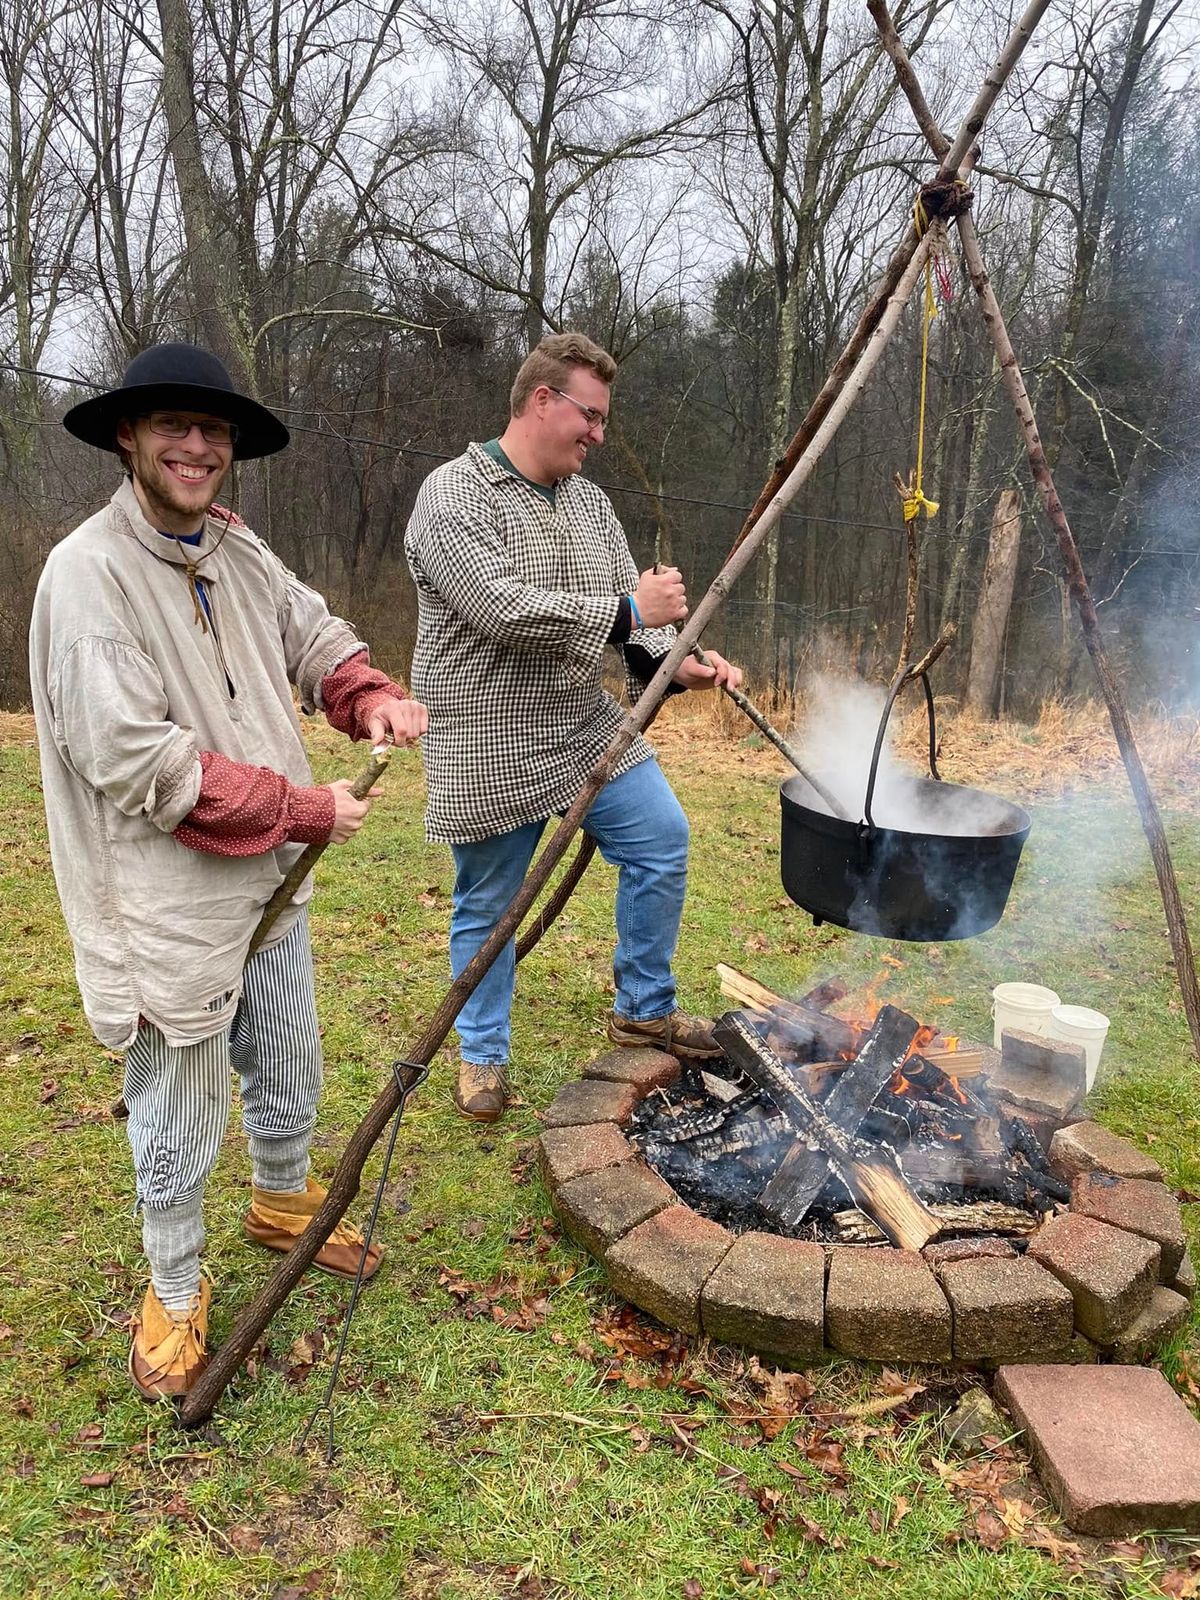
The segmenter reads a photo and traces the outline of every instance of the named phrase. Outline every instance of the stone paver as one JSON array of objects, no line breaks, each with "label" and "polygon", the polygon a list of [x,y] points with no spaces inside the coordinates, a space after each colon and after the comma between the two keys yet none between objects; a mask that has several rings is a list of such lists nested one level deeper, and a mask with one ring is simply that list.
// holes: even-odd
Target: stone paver
[{"label": "stone paver", "polygon": [[584,1174],[633,1160],[636,1152],[613,1123],[603,1122],[589,1125],[547,1130],[540,1136],[540,1164],[544,1180],[552,1193],[561,1185]]},{"label": "stone paver", "polygon": [[587,1064],[583,1070],[584,1080],[599,1080],[629,1084],[636,1088],[642,1098],[657,1087],[667,1087],[678,1079],[681,1069],[675,1057],[655,1049],[638,1047],[634,1048],[619,1048],[608,1051]]},{"label": "stone paver", "polygon": [[1119,1366],[1069,1367],[1053,1365],[1012,1365],[999,1368],[996,1394],[1023,1430],[1046,1489],[1070,1528],[1096,1537],[1125,1537],[1150,1528],[1200,1532],[1200,1425],[1160,1372],[1151,1369]]},{"label": "stone paver", "polygon": [[1120,1178],[1104,1172],[1088,1172],[1080,1175],[1072,1185],[1071,1209],[1149,1239],[1160,1248],[1159,1280],[1167,1285],[1173,1281],[1185,1255],[1185,1243],[1180,1206],[1173,1193],[1162,1183],[1145,1180]]},{"label": "stone paver", "polygon": [[1048,1113],[1019,1108],[1010,1102],[1003,1103],[1006,1113],[1014,1119],[1018,1119],[1031,1131],[1044,1153],[1048,1153],[1054,1138],[1064,1125],[1070,1123],[1071,1119],[1082,1114],[1078,1109],[1064,1114],[1060,1112]]},{"label": "stone paver", "polygon": [[1185,1251],[1183,1260],[1170,1287],[1190,1301],[1195,1297],[1197,1283],[1197,1274],[1195,1265],[1189,1253]]},{"label": "stone paver", "polygon": [[1130,1141],[1119,1136],[1094,1121],[1084,1120],[1063,1128],[1054,1135],[1049,1152],[1052,1169],[1062,1181],[1070,1183],[1083,1172],[1105,1171],[1122,1177],[1162,1182],[1163,1171],[1154,1160]]},{"label": "stone paver", "polygon": [[579,1080],[565,1084],[543,1114],[543,1124],[547,1129],[603,1122],[612,1122],[622,1126],[627,1124],[641,1097],[636,1088],[626,1083],[591,1080]]},{"label": "stone paver", "polygon": [[953,1355],[964,1362],[1036,1360],[1056,1356],[1068,1348],[1074,1334],[1074,1305],[1071,1290],[1034,1261],[1022,1257],[1014,1259],[981,1258],[948,1263],[935,1270],[951,1306],[953,1317]]},{"label": "stone paver", "polygon": [[820,1245],[760,1232],[741,1234],[705,1286],[701,1297],[700,1320],[707,1335],[800,1365],[821,1357],[824,1347],[824,1305],[825,1253]]},{"label": "stone paver", "polygon": [[990,1087],[998,1098],[1019,1109],[1057,1117],[1061,1122],[1079,1107],[1084,1096],[1086,1079],[1086,1057],[1083,1047],[1007,1029],[1002,1035],[1000,1066],[990,1074]]},{"label": "stone paver", "polygon": [[826,1343],[841,1353],[868,1359],[925,1362],[948,1362],[952,1355],[952,1324],[949,1304],[932,1272],[919,1255],[894,1250],[844,1247],[830,1250],[826,1298]]},{"label": "stone paver", "polygon": [[1027,1256],[1046,1268],[1064,1283],[1074,1296],[1076,1327],[1091,1340],[1108,1346],[1148,1304],[1158,1276],[1159,1247],[1138,1235],[1120,1230],[1091,1217],[1070,1213],[1050,1219],[1032,1239]]},{"label": "stone paver", "polygon": [[700,1300],[702,1288],[734,1243],[733,1236],[719,1225],[701,1217],[684,1205],[668,1207],[630,1231],[607,1251],[605,1265],[614,1291],[667,1325],[695,1335],[700,1331]]},{"label": "stone paver", "polygon": [[678,1203],[674,1190],[639,1159],[581,1176],[559,1186],[552,1196],[552,1206],[567,1232],[582,1246],[598,1257],[603,1257],[608,1248],[633,1228],[670,1205]]},{"label": "stone paver", "polygon": [[1190,1313],[1189,1302],[1185,1297],[1164,1286],[1155,1286],[1149,1305],[1119,1336],[1110,1348],[1114,1360],[1125,1363],[1137,1363],[1152,1356],[1187,1323]]},{"label": "stone paver", "polygon": [[1016,1258],[1017,1252],[1011,1242],[1002,1238],[936,1240],[922,1248],[921,1255],[935,1271],[940,1267],[956,1261],[997,1258]]}]

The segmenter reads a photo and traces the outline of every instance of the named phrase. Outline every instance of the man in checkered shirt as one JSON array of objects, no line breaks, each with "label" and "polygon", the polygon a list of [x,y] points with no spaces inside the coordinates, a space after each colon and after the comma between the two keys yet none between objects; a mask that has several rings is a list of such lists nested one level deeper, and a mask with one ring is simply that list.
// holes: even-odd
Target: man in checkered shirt
[{"label": "man in checkered shirt", "polygon": [[[616,364],[602,348],[578,333],[545,338],[520,367],[511,394],[511,417],[504,434],[433,471],[419,493],[406,535],[406,551],[420,599],[412,691],[429,709],[430,729],[423,742],[428,786],[427,836],[451,845],[456,869],[451,927],[451,970],[462,973],[519,889],[548,818],[568,809],[623,719],[617,703],[601,687],[601,661],[606,644],[621,648],[635,693],[654,674],[687,610],[683,581],[676,567],[639,574],[607,495],[579,475],[590,448],[602,444]],[[615,1044],[658,1046],[686,1059],[719,1055],[709,1024],[678,1009],[672,969],[686,883],[688,823],[648,744],[636,737],[584,820],[606,860],[619,865],[614,966],[616,1004],[607,1029]],[[511,939],[460,1013],[457,1026],[462,1058],[454,1101],[464,1116],[491,1122],[506,1106],[515,954]],[[741,671],[710,650],[708,668],[687,658],[674,679],[678,690],[740,684]]]}]

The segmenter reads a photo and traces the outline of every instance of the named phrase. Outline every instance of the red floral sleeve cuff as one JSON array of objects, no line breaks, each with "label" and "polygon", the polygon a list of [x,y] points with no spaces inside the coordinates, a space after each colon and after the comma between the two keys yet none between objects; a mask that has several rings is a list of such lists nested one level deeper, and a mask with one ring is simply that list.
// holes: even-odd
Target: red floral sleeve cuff
[{"label": "red floral sleeve cuff", "polygon": [[204,751],[199,753],[202,775],[198,802],[174,831],[174,837],[190,849],[227,857],[246,857],[263,854],[286,842],[323,843],[330,837],[336,816],[334,794],[326,787],[293,786],[286,777],[268,768],[233,761],[218,752]]},{"label": "red floral sleeve cuff", "polygon": [[322,704],[328,721],[336,730],[345,734],[354,741],[368,738],[368,718],[387,699],[409,699],[407,691],[380,671],[371,667],[368,653],[364,650],[350,657],[322,679],[320,687]]},{"label": "red floral sleeve cuff", "polygon": [[334,825],[336,813],[335,797],[331,789],[325,786],[297,787],[292,785],[288,797],[288,842],[323,843],[329,839]]}]

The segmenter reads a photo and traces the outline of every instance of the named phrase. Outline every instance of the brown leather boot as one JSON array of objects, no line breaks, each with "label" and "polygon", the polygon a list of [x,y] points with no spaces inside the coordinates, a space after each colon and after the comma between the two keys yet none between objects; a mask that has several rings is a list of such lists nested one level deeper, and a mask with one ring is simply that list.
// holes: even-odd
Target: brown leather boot
[{"label": "brown leather boot", "polygon": [[[243,1220],[243,1230],[247,1239],[286,1254],[291,1249],[325,1199],[328,1191],[309,1176],[305,1191],[298,1193],[279,1193],[252,1187],[252,1203]],[[365,1245],[364,1235],[344,1217],[336,1226],[311,1263],[315,1268],[341,1278],[352,1279],[356,1276]],[[366,1261],[362,1275],[364,1282],[376,1274],[385,1253],[383,1247],[373,1242],[366,1250]]]},{"label": "brown leather boot", "polygon": [[454,1102],[461,1115],[473,1120],[494,1122],[500,1119],[508,1102],[509,1085],[503,1068],[495,1064],[477,1064],[460,1060]]},{"label": "brown leather boot", "polygon": [[723,1052],[713,1036],[712,1020],[696,1017],[678,1009],[664,1017],[640,1021],[624,1017],[614,1011],[606,1024],[609,1041],[620,1046],[656,1048],[683,1060],[719,1057]]},{"label": "brown leather boot", "polygon": [[185,1395],[199,1378],[208,1364],[206,1349],[208,1313],[211,1289],[207,1280],[201,1279],[200,1288],[186,1311],[172,1312],[163,1307],[152,1285],[148,1288],[139,1317],[134,1320],[128,1368],[134,1386],[146,1400],[155,1401]]}]

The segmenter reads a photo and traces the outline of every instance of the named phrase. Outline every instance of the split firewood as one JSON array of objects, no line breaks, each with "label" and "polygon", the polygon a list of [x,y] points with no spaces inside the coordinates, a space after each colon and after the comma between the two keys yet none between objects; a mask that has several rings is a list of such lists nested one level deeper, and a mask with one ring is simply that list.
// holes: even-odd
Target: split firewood
[{"label": "split firewood", "polygon": [[[722,994],[743,1008],[766,1014],[781,1043],[790,1043],[798,1036],[806,1043],[812,1034],[825,1040],[843,1039],[837,1050],[829,1050],[830,1057],[846,1052],[853,1056],[866,1030],[844,1019],[828,1016],[825,1007],[845,997],[848,990],[840,979],[830,979],[797,1001],[789,1001],[745,973],[725,963],[718,963],[716,967]],[[935,1041],[921,1051],[923,1058],[955,1078],[973,1077],[982,1070],[984,1059],[982,1050],[948,1049]],[[828,1027],[822,1030],[816,1020],[825,1016]],[[815,1062],[825,1063],[828,1058],[810,1057]],[[828,1060],[831,1069],[837,1067],[837,1060]]]},{"label": "split firewood", "polygon": [[769,1095],[797,1134],[817,1145],[860,1203],[875,1218],[898,1247],[916,1252],[937,1232],[937,1223],[921,1204],[902,1175],[893,1153],[883,1148],[873,1149],[836,1125],[792,1077],[785,1066],[743,1018],[732,1012],[718,1020],[714,1032],[726,1055]]},{"label": "split firewood", "polygon": [[[962,1206],[927,1205],[925,1209],[938,1224],[938,1234],[957,1234],[980,1235],[989,1233],[1026,1236],[1036,1231],[1041,1224],[1041,1219],[1016,1208],[997,1202],[978,1202]],[[847,1210],[835,1214],[833,1220],[840,1242],[862,1244],[884,1244],[888,1237],[871,1218],[858,1210]]]}]

